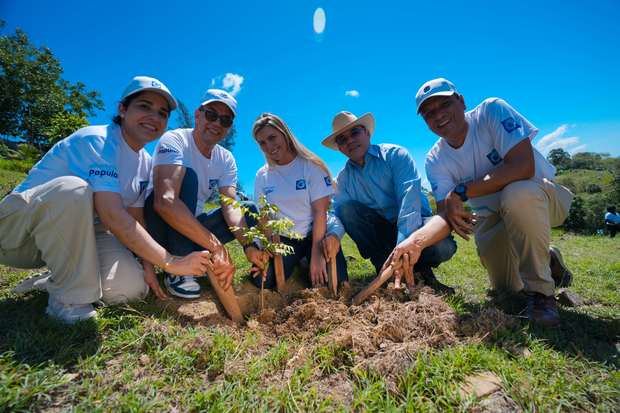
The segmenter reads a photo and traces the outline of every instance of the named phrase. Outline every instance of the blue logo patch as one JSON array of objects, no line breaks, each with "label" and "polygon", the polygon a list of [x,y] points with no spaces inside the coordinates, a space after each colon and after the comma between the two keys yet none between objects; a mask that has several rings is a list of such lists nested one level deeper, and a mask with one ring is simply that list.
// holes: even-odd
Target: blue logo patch
[{"label": "blue logo patch", "polygon": [[173,148],[163,146],[159,148],[158,153],[162,154],[167,153],[178,153],[178,150],[177,150]]},{"label": "blue logo patch", "polygon": [[499,154],[496,149],[493,149],[491,152],[486,155],[486,156],[493,165],[497,165],[498,164],[503,160],[501,156]]},{"label": "blue logo patch", "polygon": [[275,186],[266,186],[268,187],[263,187],[263,193],[266,195],[270,193],[274,192],[275,188]]},{"label": "blue logo patch", "polygon": [[509,133],[510,133],[517,129],[521,128],[521,124],[517,123],[515,119],[511,117],[510,117],[501,121],[502,124],[505,130]]},{"label": "blue logo patch", "polygon": [[139,184],[139,194],[142,194],[146,189],[148,185],[148,181],[140,181]]},{"label": "blue logo patch", "polygon": [[209,189],[213,189],[218,187],[219,185],[219,180],[217,179],[209,179]]},{"label": "blue logo patch", "polygon": [[332,182],[330,178],[328,177],[330,176],[325,176],[324,179],[326,186],[332,186]]},{"label": "blue logo patch", "polygon": [[302,190],[306,189],[306,183],[305,179],[300,179],[296,181],[296,190]]}]

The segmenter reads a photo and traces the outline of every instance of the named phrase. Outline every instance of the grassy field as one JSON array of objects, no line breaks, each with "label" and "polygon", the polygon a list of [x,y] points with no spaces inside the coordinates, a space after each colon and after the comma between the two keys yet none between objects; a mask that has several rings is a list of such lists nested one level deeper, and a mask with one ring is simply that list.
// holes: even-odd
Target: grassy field
[{"label": "grassy field", "polygon": [[[42,410],[111,411],[331,411],[336,410],[377,411],[497,411],[617,411],[620,404],[619,342],[620,330],[620,238],[587,237],[554,232],[552,241],[560,247],[575,276],[573,291],[581,295],[588,304],[576,309],[561,307],[562,328],[550,331],[530,326],[518,316],[479,340],[457,338],[449,345],[423,347],[407,352],[403,371],[391,379],[354,363],[357,356],[348,348],[321,339],[329,336],[329,326],[314,338],[301,335],[266,336],[261,329],[189,322],[155,302],[151,296],[143,303],[99,309],[97,320],[68,327],[44,317],[47,295],[39,292],[15,297],[10,289],[30,272],[0,267],[0,411]],[[485,293],[489,282],[477,259],[473,243],[460,240],[456,257],[435,271],[441,280],[457,287],[457,295],[449,299],[447,308],[461,321],[492,306]],[[490,372],[499,378],[502,401],[489,404],[489,398],[477,398],[458,392],[467,377],[480,372]],[[348,238],[343,248],[350,258],[350,278],[363,281],[372,276],[370,264],[361,258]],[[236,244],[230,248],[239,267],[237,283],[242,282],[247,267]]]}]

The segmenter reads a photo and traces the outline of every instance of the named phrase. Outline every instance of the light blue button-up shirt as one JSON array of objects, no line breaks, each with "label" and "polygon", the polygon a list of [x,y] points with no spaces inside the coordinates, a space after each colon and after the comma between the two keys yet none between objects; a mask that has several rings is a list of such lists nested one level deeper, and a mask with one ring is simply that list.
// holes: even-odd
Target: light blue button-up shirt
[{"label": "light blue button-up shirt", "polygon": [[335,206],[351,200],[357,201],[375,210],[387,220],[397,224],[397,244],[423,225],[423,217],[430,217],[432,213],[428,200],[421,190],[421,180],[413,159],[405,148],[391,144],[370,145],[365,157],[365,162],[363,167],[349,160],[342,171],[338,174],[335,201]]}]

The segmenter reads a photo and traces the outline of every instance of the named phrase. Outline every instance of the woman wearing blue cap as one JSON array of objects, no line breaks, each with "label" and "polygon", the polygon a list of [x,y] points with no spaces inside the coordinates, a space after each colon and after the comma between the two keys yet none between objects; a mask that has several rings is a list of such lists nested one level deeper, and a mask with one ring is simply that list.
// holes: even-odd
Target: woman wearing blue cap
[{"label": "woman wearing blue cap", "polygon": [[[158,297],[165,297],[154,274],[153,263],[175,274],[205,274],[209,253],[197,252],[184,257],[174,257],[151,238],[143,226],[143,205],[151,168],[151,157],[143,148],[145,144],[158,138],[166,129],[170,112],[176,108],[176,101],[166,86],[153,77],[140,76],[133,78],[123,93],[112,124],[84,127],[57,143],[32,169],[24,181],[0,202],[0,263],[20,268],[48,267],[50,271],[25,281],[16,288],[16,293],[42,288],[49,292],[47,314],[68,323],[90,318],[96,315],[92,303],[101,300],[109,305],[146,297],[150,286]],[[142,258],[142,265],[135,259],[134,254]]]}]

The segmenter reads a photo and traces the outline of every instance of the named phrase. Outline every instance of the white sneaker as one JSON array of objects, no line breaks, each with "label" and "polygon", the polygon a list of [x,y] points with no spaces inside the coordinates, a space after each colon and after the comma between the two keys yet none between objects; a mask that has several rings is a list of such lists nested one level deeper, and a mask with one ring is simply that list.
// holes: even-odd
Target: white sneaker
[{"label": "white sneaker", "polygon": [[191,299],[200,297],[200,286],[193,276],[175,276],[167,274],[164,277],[164,283],[168,291],[173,295],[178,297]]},{"label": "white sneaker", "polygon": [[65,304],[50,295],[47,308],[46,309],[46,313],[50,316],[68,324],[72,324],[78,321],[86,320],[96,316],[96,312],[92,304],[81,304],[77,305],[69,304]]},{"label": "white sneaker", "polygon": [[37,290],[40,291],[45,291],[46,289],[47,283],[51,276],[51,271],[48,270],[41,273],[32,276],[22,281],[14,288],[12,292],[16,294],[23,294],[28,292]]}]

